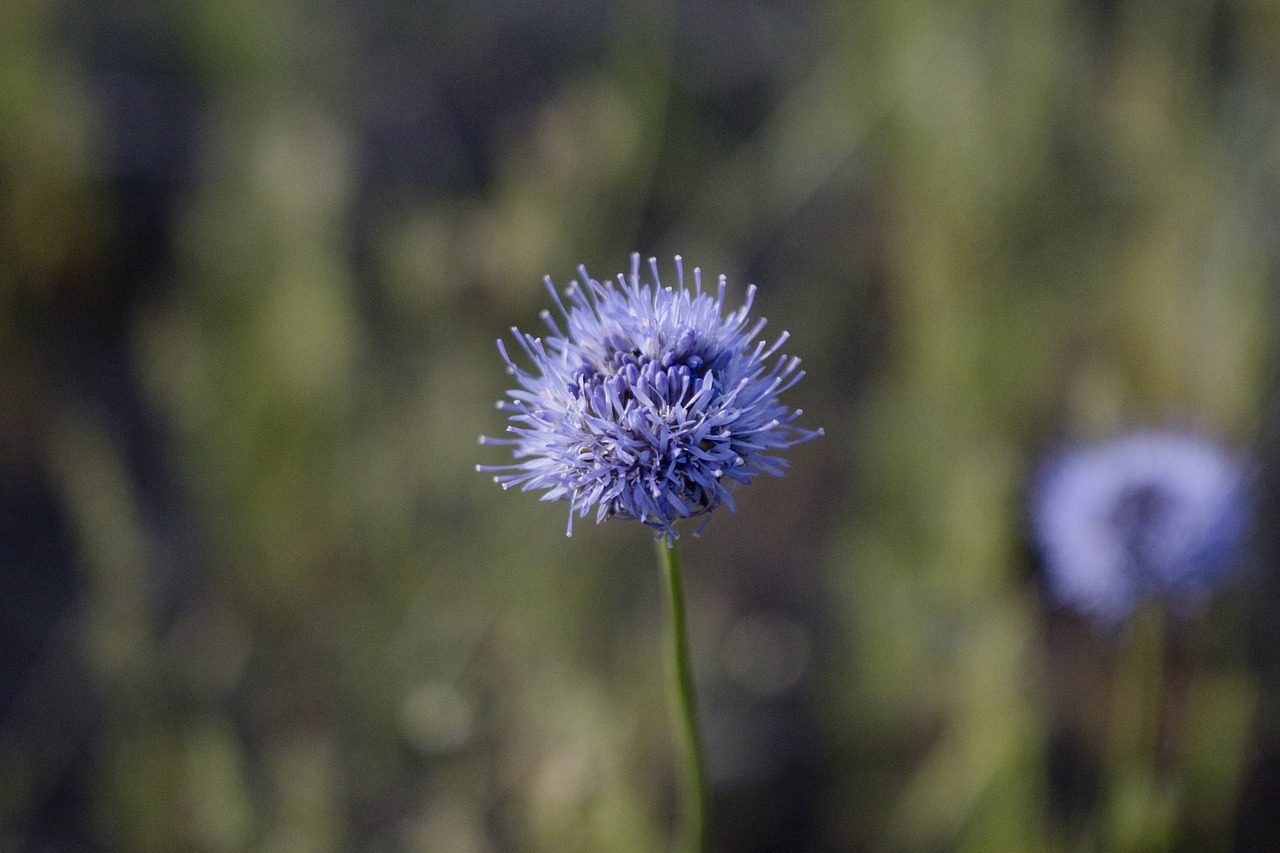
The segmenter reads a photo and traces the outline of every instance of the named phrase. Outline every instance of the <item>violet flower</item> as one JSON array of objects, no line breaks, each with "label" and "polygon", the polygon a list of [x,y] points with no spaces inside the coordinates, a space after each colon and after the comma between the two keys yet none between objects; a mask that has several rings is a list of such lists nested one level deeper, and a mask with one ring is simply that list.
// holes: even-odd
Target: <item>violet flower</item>
[{"label": "violet flower", "polygon": [[542,491],[542,501],[568,500],[570,535],[575,514],[583,518],[594,508],[597,523],[614,516],[636,519],[674,540],[677,520],[710,513],[723,503],[733,508],[732,488],[752,481],[761,472],[780,476],[787,463],[775,453],[823,433],[794,426],[802,411],[789,409],[778,398],[802,378],[798,359],[777,354],[789,335],[782,333],[771,345],[757,339],[766,321],[747,319],[756,288],[748,287],[745,304],[729,315],[724,312],[726,279],[720,275],[715,295],[703,291],[700,269],[693,269],[693,290],[687,289],[682,261],[676,256],[676,287],[661,286],[656,259],[649,262],[650,282],[642,279],[639,254],[633,255],[630,275],[597,282],[580,266],[581,281],[570,282],[563,301],[549,278],[545,281],[561,317],[541,313],[550,333],[544,338],[511,329],[532,368],[517,366],[500,339],[498,347],[518,385],[498,407],[510,413],[509,439],[481,437],[481,443],[511,445],[515,464],[480,467],[505,488]]}]

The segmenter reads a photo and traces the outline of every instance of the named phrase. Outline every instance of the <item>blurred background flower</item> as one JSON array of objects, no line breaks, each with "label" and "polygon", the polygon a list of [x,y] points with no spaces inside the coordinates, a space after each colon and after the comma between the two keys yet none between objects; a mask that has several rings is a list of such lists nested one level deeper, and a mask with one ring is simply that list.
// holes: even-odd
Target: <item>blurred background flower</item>
[{"label": "blurred background flower", "polygon": [[560,507],[512,503],[473,469],[507,378],[494,368],[493,340],[511,325],[536,325],[542,276],[613,267],[632,248],[663,258],[679,251],[736,282],[767,282],[769,322],[801,341],[808,377],[788,395],[828,436],[790,451],[791,472],[740,491],[740,510],[686,546],[695,667],[705,713],[719,850],[1061,850],[1088,806],[1090,735],[1102,640],[1040,603],[1022,530],[1021,489],[1051,435],[1104,435],[1132,421],[1188,420],[1261,458],[1255,574],[1215,599],[1186,642],[1198,678],[1185,694],[1184,787],[1164,802],[1179,850],[1276,850],[1280,777],[1280,600],[1274,348],[1280,117],[1280,16],[1267,4],[1232,2],[858,3],[679,0],[251,3],[203,0],[159,6],[94,1],[9,4],[0,33],[0,394],[0,839],[15,850],[654,850],[667,839],[673,808],[659,649],[658,585],[640,526],[588,526],[565,542]]},{"label": "blurred background flower", "polygon": [[1061,451],[1047,466],[1035,488],[1032,509],[1034,526],[1052,593],[1065,604],[1111,621],[1122,618],[1146,598],[1162,599],[1174,603],[1206,596],[1240,557],[1250,497],[1244,465],[1209,440],[1178,433],[1138,432],[1097,445]]}]

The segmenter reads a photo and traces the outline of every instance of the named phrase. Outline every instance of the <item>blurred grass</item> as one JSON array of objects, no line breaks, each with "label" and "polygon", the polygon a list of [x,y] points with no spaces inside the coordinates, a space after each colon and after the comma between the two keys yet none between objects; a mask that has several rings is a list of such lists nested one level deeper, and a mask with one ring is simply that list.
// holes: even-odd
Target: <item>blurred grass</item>
[{"label": "blurred grass", "polygon": [[[759,282],[758,307],[811,372],[791,397],[828,436],[796,450],[787,479],[756,484],[685,553],[723,850],[1067,850],[1099,840],[1070,828],[1047,755],[1056,732],[1092,729],[1069,703],[1105,703],[1113,648],[1099,639],[1074,645],[1036,595],[1018,501],[1042,449],[1144,421],[1191,421],[1247,447],[1257,437],[1272,364],[1277,35],[1280,19],[1264,3],[899,3],[715,4],[636,2],[604,4],[251,5],[194,2],[144,15],[113,4],[13,6],[0,53],[0,283],[4,478],[51,481],[75,544],[75,579],[59,629],[76,651],[9,664],[16,697],[45,670],[84,674],[94,699],[51,749],[27,736],[36,700],[13,699],[0,726],[5,763],[33,781],[5,807],[1,839],[20,848],[45,832],[83,850],[662,850],[674,808],[658,650],[661,610],[645,532],[617,522],[563,536],[564,508],[501,492],[473,468],[495,456],[474,439],[501,428],[493,404],[508,382],[492,342],[513,324],[536,329],[546,272],[564,284],[582,261],[597,278],[623,270],[633,248],[728,273],[734,295]],[[1227,849],[1241,776],[1267,737],[1249,731],[1259,688],[1245,662],[1240,595],[1205,619],[1187,699],[1184,786],[1171,804],[1177,849]],[[147,109],[170,88],[195,142],[179,157],[178,132]],[[742,658],[789,647],[772,676]],[[136,211],[159,212],[159,231],[141,229]]]}]

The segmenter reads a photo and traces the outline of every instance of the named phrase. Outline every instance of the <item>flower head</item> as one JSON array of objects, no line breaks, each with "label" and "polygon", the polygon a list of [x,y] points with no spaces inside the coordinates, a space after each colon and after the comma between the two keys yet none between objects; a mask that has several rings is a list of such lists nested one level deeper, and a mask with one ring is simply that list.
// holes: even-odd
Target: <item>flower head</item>
[{"label": "flower head", "polygon": [[747,322],[755,287],[748,288],[745,305],[730,314],[724,314],[725,278],[720,276],[715,297],[703,291],[700,269],[693,269],[693,290],[686,289],[682,261],[676,257],[677,287],[661,286],[656,260],[650,259],[651,284],[642,281],[639,255],[633,255],[630,275],[601,283],[580,268],[582,282],[571,282],[562,301],[549,277],[545,282],[559,310],[564,326],[548,311],[541,313],[550,333],[545,339],[511,329],[533,368],[529,372],[516,365],[500,339],[497,346],[518,384],[497,406],[510,414],[509,439],[481,437],[482,444],[511,444],[516,464],[476,467],[497,473],[494,479],[504,487],[543,491],[542,500],[568,500],[570,534],[575,513],[584,518],[594,506],[597,524],[612,515],[636,519],[674,539],[676,520],[706,514],[724,503],[733,508],[732,485],[751,482],[760,472],[781,476],[785,461],[772,453],[821,434],[792,425],[802,412],[789,410],[777,397],[802,378],[798,359],[776,354],[788,336],[784,331],[772,345],[755,340],[765,321]]},{"label": "flower head", "polygon": [[1065,451],[1050,462],[1041,478],[1032,500],[1032,522],[1052,591],[1062,603],[1110,621],[1122,618],[1145,598],[1179,599],[1209,589],[1225,575],[1240,553],[1247,514],[1245,469],[1242,463],[1213,442],[1183,433],[1139,432],[1100,444]]}]

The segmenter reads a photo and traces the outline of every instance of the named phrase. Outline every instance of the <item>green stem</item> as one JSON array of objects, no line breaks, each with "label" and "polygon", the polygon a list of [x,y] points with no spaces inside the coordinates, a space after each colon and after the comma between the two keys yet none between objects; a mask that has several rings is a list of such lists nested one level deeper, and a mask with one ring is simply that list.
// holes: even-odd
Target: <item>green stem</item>
[{"label": "green stem", "polygon": [[707,794],[703,756],[689,652],[681,564],[675,544],[662,537],[656,541],[658,557],[665,578],[671,613],[671,653],[669,671],[671,690],[672,710],[679,733],[678,751],[683,764],[683,810],[684,834],[688,853],[701,853],[705,848],[705,822]]},{"label": "green stem", "polygon": [[1113,679],[1115,694],[1109,762],[1109,849],[1137,853],[1166,850],[1171,846],[1174,816],[1162,739],[1168,683],[1165,671],[1166,635],[1163,612],[1153,603],[1134,613]]}]

